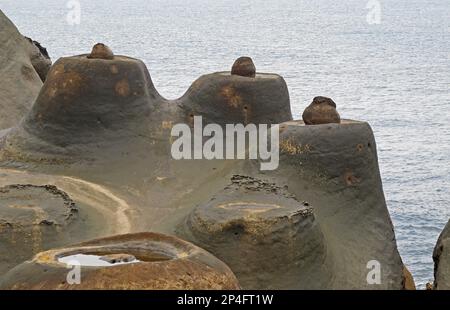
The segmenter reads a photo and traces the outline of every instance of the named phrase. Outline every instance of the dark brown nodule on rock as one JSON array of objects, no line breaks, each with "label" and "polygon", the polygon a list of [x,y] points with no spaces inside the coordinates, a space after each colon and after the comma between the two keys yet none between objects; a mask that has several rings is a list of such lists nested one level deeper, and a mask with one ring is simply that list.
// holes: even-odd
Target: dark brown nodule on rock
[{"label": "dark brown nodule on rock", "polygon": [[[65,248],[61,248],[39,253],[32,259],[21,264],[0,277],[0,289],[66,289],[70,290],[101,289],[124,290],[135,289],[156,290],[169,289],[174,290],[187,289],[204,290],[208,289],[221,290],[234,290],[240,288],[237,279],[227,265],[206,251],[190,243],[177,238],[156,233],[140,233],[115,236],[94,240]],[[80,284],[72,285],[67,282],[68,265],[63,260],[79,254],[106,257],[113,259],[129,259],[135,256],[137,260],[127,264],[114,264],[109,266],[82,264],[82,279]]]},{"label": "dark brown nodule on rock", "polygon": [[249,57],[239,57],[234,63],[232,67],[231,74],[233,75],[237,75],[245,77],[253,77],[253,79],[256,75],[256,69],[254,64],[251,58]]},{"label": "dark brown nodule on rock", "polygon": [[336,104],[332,99],[325,97],[320,96],[314,98],[313,101],[305,110],[302,117],[306,125],[312,125],[334,123],[340,123],[340,116],[336,109]]},{"label": "dark brown nodule on rock", "polygon": [[87,57],[91,59],[105,59],[110,60],[114,58],[114,55],[112,51],[109,47],[102,43],[97,43],[93,48],[91,52]]}]

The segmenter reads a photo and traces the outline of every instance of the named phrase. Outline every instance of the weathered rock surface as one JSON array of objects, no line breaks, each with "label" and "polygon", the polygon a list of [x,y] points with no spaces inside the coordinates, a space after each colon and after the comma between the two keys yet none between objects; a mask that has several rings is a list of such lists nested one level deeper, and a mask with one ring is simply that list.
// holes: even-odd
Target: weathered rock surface
[{"label": "weathered rock surface", "polygon": [[[89,58],[90,54],[59,59],[51,69],[44,86],[31,111],[20,125],[7,132],[0,133],[0,167],[7,167],[6,184],[17,184],[13,181],[23,171],[36,174],[33,184],[42,182],[49,173],[67,187],[74,185],[88,189],[89,205],[79,210],[95,209],[112,217],[112,227],[120,228],[122,232],[149,231],[178,235],[208,249],[235,269],[245,288],[333,288],[402,289],[406,285],[402,262],[397,250],[393,228],[384,199],[373,134],[368,124],[354,121],[311,126],[292,120],[287,86],[279,75],[258,73],[252,78],[221,72],[203,76],[195,81],[183,97],[172,101],[163,99],[155,89],[145,65],[139,60],[116,55],[111,58]],[[192,125],[193,117],[201,114],[205,124],[281,124],[280,167],[275,171],[259,172],[259,161],[217,160],[172,160],[170,130],[177,122]],[[367,283],[368,261],[378,260],[381,267],[381,283],[373,286]],[[241,254],[225,251],[213,242]],[[113,203],[102,203],[106,196]],[[137,255],[121,251],[111,254],[128,254]]]},{"label": "weathered rock surface", "polygon": [[[232,272],[224,263],[209,253],[189,243],[176,238],[154,233],[140,233],[134,234],[117,236],[95,240],[72,246],[40,253],[31,260],[16,267],[3,276],[0,282],[0,289],[111,289],[115,290],[126,289],[143,289],[147,290],[158,289],[197,289],[239,289],[239,284]],[[80,284],[72,284],[67,282],[68,269],[67,265],[59,260],[65,257],[80,254],[102,256],[106,254],[122,253],[125,251],[140,260],[134,263],[108,266],[81,266],[81,279]]]},{"label": "weathered rock surface", "polygon": [[180,229],[179,234],[212,253],[226,262],[235,273],[244,289],[311,289],[324,287],[332,278],[326,262],[326,244],[319,226],[316,222],[312,208],[306,203],[299,202],[295,197],[276,185],[248,177],[240,176],[234,176],[231,184],[222,191],[216,194],[209,202],[199,206],[190,214],[184,227]]},{"label": "weathered rock surface", "polygon": [[21,118],[25,115],[31,107],[42,85],[42,81],[32,64],[31,57],[31,48],[29,43],[19,32],[12,22],[0,11],[0,130],[11,127],[17,124]]},{"label": "weathered rock surface", "polygon": [[441,290],[450,290],[450,221],[449,221],[440,235],[434,250],[433,255],[433,259],[435,264],[434,271],[434,278],[435,276],[434,285],[434,289]]},{"label": "weathered rock surface", "polygon": [[43,82],[44,82],[52,64],[52,62],[46,48],[43,47],[40,43],[29,38],[25,37],[28,43],[29,53],[31,62],[34,68]]},{"label": "weathered rock surface", "polygon": [[130,225],[123,212],[127,210],[128,205],[99,184],[95,184],[71,177],[55,176],[10,170],[0,169],[0,275],[17,265],[42,251],[97,237],[126,232],[130,232]]},{"label": "weathered rock surface", "polygon": [[302,117],[305,124],[309,125],[313,125],[333,123],[340,123],[340,116],[336,109],[336,105],[332,99],[325,97],[318,96],[320,97],[314,97],[313,101],[305,110]]},{"label": "weathered rock surface", "polygon": [[[270,175],[286,186],[291,193],[309,202],[314,209],[316,219],[320,226],[327,246],[327,259],[332,262],[332,279],[325,288],[403,289],[405,284],[403,272],[403,264],[397,249],[393,227],[385,202],[379,170],[375,141],[371,128],[367,123],[347,120],[343,120],[340,124],[329,124],[313,126],[307,126],[301,121],[286,122],[280,125],[280,167]],[[381,283],[372,285],[367,282],[368,263],[373,260],[380,262],[381,274]]]},{"label": "weathered rock surface", "polygon": [[48,185],[42,186],[14,184],[0,188],[0,274],[5,272],[17,264],[43,249],[46,246],[56,245],[59,239],[68,239],[67,228],[72,222],[76,220],[77,210],[75,204],[66,193],[54,186]]}]

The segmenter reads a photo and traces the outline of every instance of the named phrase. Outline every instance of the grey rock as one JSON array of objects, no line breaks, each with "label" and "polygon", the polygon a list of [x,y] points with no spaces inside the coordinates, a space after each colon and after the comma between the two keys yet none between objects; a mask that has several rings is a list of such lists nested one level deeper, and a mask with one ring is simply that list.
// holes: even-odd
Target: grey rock
[{"label": "grey rock", "polygon": [[31,60],[31,48],[29,43],[19,32],[12,22],[0,11],[0,130],[11,127],[17,124],[22,117],[28,112],[37,96],[42,85],[42,81],[35,69]]}]

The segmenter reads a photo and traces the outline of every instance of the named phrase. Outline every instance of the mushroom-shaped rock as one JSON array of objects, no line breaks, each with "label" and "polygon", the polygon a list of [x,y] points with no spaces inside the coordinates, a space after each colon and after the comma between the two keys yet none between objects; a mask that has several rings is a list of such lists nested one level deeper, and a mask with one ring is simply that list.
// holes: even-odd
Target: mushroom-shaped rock
[{"label": "mushroom-shaped rock", "polygon": [[[16,131],[9,137],[11,145],[28,154],[32,154],[34,150],[53,152],[60,148],[64,148],[64,152],[68,152],[71,146],[81,145],[85,147],[90,143],[100,144],[105,142],[112,144],[119,140],[126,140],[134,136],[145,135],[148,130],[149,117],[152,107],[150,103],[159,96],[153,86],[146,67],[142,61],[122,56],[115,56],[113,60],[106,61],[97,58],[89,59],[87,55],[81,55],[59,59],[51,68],[43,87],[30,112]],[[10,154],[20,151],[10,149]]]},{"label": "mushroom-shaped rock", "polygon": [[43,82],[44,82],[52,64],[52,62],[46,48],[43,47],[40,43],[29,38],[25,37],[28,43],[28,45],[30,56],[31,63]]},{"label": "mushroom-shaped rock", "polygon": [[32,106],[33,102],[37,96],[42,85],[42,81],[35,69],[30,58],[29,44],[26,39],[22,36],[12,22],[0,11],[0,130],[14,126],[23,118]]},{"label": "mushroom-shaped rock", "polygon": [[98,43],[94,45],[91,52],[87,57],[87,58],[94,59],[99,59],[112,60],[114,57],[114,55],[111,49],[106,45],[102,43]]},{"label": "mushroom-shaped rock", "polygon": [[205,123],[215,123],[223,126],[227,124],[276,124],[292,119],[288,89],[285,81],[281,76],[274,74],[259,73],[253,78],[244,78],[238,75],[230,75],[230,72],[219,72],[211,74],[205,75],[194,82],[183,97],[178,100],[182,108],[186,114],[186,118],[189,122],[194,116],[202,116]]},{"label": "mushroom-shaped rock", "polygon": [[450,290],[450,221],[449,221],[440,235],[434,250],[433,255],[434,265],[435,263],[434,272],[434,278],[435,276],[434,285],[434,289],[441,290]]},{"label": "mushroom-shaped rock", "polygon": [[[99,239],[64,248],[46,251],[38,254],[30,261],[25,262],[6,273],[0,280],[0,289],[111,289],[115,290],[130,289],[160,290],[165,289],[239,289],[239,285],[232,271],[221,261],[209,253],[190,243],[177,238],[155,233],[140,233],[134,234],[122,235]],[[73,265],[75,260],[80,265],[82,278],[79,284],[67,283],[68,265]],[[114,254],[126,254],[134,256],[136,260],[116,262],[107,262],[99,258]]]},{"label": "mushroom-shaped rock", "polygon": [[252,59],[249,57],[239,57],[234,63],[232,67],[231,74],[246,77],[250,77],[254,78],[256,75],[256,69]]},{"label": "mushroom-shaped rock", "polygon": [[340,123],[340,116],[336,109],[336,105],[332,99],[325,97],[320,96],[314,98],[312,103],[306,108],[303,114],[303,119],[306,125],[313,125],[333,123]]},{"label": "mushroom-shaped rock", "polygon": [[14,184],[0,187],[0,275],[14,266],[46,248],[53,246],[64,240],[70,240],[70,235],[69,226],[75,222],[78,216],[78,210],[75,204],[69,196],[63,191],[52,185],[38,186],[26,184]]},{"label": "mushroom-shaped rock", "polygon": [[[294,121],[280,124],[280,167],[269,175],[288,186],[289,191],[307,201],[313,206],[316,219],[324,235],[328,252],[333,258],[332,280],[323,288],[356,289],[403,289],[405,280],[402,261],[397,248],[393,226],[385,201],[379,169],[375,140],[369,124],[356,121],[344,120],[339,124],[328,124],[320,126],[306,126],[302,121]],[[380,284],[367,281],[368,272],[378,265],[381,266]]]},{"label": "mushroom-shaped rock", "polygon": [[326,249],[321,231],[315,220],[313,209],[298,201],[283,189],[274,184],[249,177],[236,175],[232,180],[232,184],[226,187],[223,191],[218,193],[207,203],[196,207],[179,231],[181,235],[212,253],[228,264],[238,278],[243,288],[248,289],[308,289],[322,287],[330,280],[326,258]]}]

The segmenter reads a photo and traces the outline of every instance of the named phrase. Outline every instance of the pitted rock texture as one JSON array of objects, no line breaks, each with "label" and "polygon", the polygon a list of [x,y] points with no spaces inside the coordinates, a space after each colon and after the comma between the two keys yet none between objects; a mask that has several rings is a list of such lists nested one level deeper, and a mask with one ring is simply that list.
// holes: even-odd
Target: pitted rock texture
[{"label": "pitted rock texture", "polygon": [[[11,270],[0,279],[0,289],[71,289],[75,290],[92,289],[108,289],[117,290],[140,289],[148,290],[177,289],[199,290],[204,289],[240,289],[239,284],[232,272],[225,264],[207,252],[189,243],[174,237],[153,233],[141,233],[116,236],[95,240],[72,246],[40,253],[32,260],[24,263]],[[82,280],[80,284],[74,286],[67,282],[67,265],[59,261],[59,258],[76,254],[99,255],[110,255],[124,252],[135,257],[140,261],[135,263],[109,266],[93,266],[82,268]]]}]

